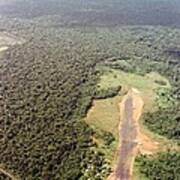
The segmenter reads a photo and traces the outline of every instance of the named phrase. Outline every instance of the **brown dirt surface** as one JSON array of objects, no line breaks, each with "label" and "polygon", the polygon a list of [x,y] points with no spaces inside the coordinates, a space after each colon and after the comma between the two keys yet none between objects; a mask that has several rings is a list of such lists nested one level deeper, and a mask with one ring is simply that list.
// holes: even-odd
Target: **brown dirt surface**
[{"label": "brown dirt surface", "polygon": [[139,91],[135,89],[132,89],[132,91],[130,91],[131,96],[133,99],[133,118],[136,122],[137,133],[138,149],[142,154],[151,154],[156,153],[159,147],[159,143],[157,142],[155,142],[149,137],[145,134],[144,133],[140,127],[138,120],[140,119],[142,112],[144,103],[142,99]]},{"label": "brown dirt surface", "polygon": [[0,166],[0,173],[1,173],[5,175],[11,179],[14,180],[19,180],[17,178],[7,171]]},{"label": "brown dirt surface", "polygon": [[109,180],[127,180],[132,179],[133,169],[134,160],[137,154],[140,153],[147,154],[151,154],[157,151],[158,149],[158,144],[157,142],[153,142],[153,140],[143,133],[141,129],[140,130],[139,120],[143,110],[144,103],[142,99],[141,94],[137,89],[132,88],[128,93],[123,99],[121,103],[119,104],[120,108],[120,118],[121,120],[119,126],[120,137],[121,141],[119,146],[118,155],[118,160],[113,172],[108,179]]}]

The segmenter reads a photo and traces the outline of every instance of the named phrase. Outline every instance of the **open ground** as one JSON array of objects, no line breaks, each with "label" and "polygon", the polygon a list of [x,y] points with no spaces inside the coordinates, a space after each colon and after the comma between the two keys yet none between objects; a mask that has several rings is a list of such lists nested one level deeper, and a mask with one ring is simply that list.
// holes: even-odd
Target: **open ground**
[{"label": "open ground", "polygon": [[[105,149],[107,157],[112,161],[113,172],[109,178],[115,180],[116,175],[120,176],[120,168],[122,161],[125,161],[126,166],[129,168],[129,178],[133,177],[133,179],[137,179],[136,169],[133,169],[134,159],[138,153],[145,154],[152,154],[166,149],[171,145],[171,141],[168,140],[160,136],[155,135],[149,131],[144,127],[142,122],[140,118],[143,112],[154,111],[156,108],[155,104],[157,96],[156,91],[160,88],[165,89],[169,89],[171,88],[168,80],[156,73],[150,73],[144,76],[122,72],[122,71],[113,70],[108,68],[104,70],[104,72],[100,79],[98,86],[98,88],[103,89],[107,89],[111,87],[115,87],[121,84],[122,89],[116,97],[99,100],[94,100],[92,108],[89,111],[85,120],[89,124],[93,127],[101,129],[105,131],[111,132],[115,137],[116,141],[110,149]],[[132,116],[132,122],[128,128],[124,125],[124,130],[122,130],[123,126],[124,119],[125,105],[128,98],[131,99],[128,106],[132,106],[129,111],[133,112],[128,116]],[[131,137],[127,138],[128,135],[124,137],[122,131],[128,131],[127,129],[134,127],[135,129],[134,136],[135,140]],[[130,153],[126,152],[126,154],[129,158],[123,155],[123,159],[119,158],[122,157],[121,153],[130,146],[129,144],[126,146],[127,139],[133,139],[131,142],[132,148],[130,148]],[[158,80],[165,82],[163,86],[157,83]],[[100,147],[102,146],[100,142]]]}]

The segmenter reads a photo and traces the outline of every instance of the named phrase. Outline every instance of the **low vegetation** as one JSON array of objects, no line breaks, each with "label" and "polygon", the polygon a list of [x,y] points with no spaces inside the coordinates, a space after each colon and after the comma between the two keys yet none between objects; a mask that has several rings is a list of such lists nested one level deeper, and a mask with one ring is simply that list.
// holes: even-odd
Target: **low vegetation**
[{"label": "low vegetation", "polygon": [[[160,90],[166,92],[170,91],[171,86],[170,85],[167,79],[162,76],[159,74],[154,72],[148,73],[142,76],[142,75],[137,74],[114,69],[109,68],[105,67],[101,67],[102,75],[100,76],[100,80],[98,84],[98,89],[102,90],[100,91],[105,91],[111,88],[118,88],[119,86],[123,87],[121,88],[122,92],[119,94],[123,95],[128,89],[133,88],[140,90],[144,100],[145,100],[145,109],[148,111],[152,110],[153,107],[155,109],[156,104],[155,102],[159,96],[157,92],[160,92]],[[164,82],[164,84],[163,85],[158,83],[160,81]]]}]

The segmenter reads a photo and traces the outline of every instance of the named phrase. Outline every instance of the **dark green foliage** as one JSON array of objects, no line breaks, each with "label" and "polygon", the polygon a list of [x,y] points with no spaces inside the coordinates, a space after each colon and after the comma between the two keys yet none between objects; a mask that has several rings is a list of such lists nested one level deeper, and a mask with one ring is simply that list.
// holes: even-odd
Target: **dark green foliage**
[{"label": "dark green foliage", "polygon": [[[92,98],[90,92],[92,87],[95,87],[96,81],[95,61],[98,59],[93,56],[89,59],[86,47],[81,46],[73,48],[70,43],[66,46],[60,43],[58,37],[54,37],[49,32],[44,39],[35,36],[32,40],[22,45],[19,45],[7,51],[0,61],[1,68],[0,85],[1,89],[0,108],[0,134],[0,155],[1,163],[9,170],[23,179],[51,179],[55,180],[78,179],[81,177],[87,178],[90,176],[85,174],[86,165],[90,166],[89,173],[95,177],[98,176],[100,180],[109,173],[108,164],[104,158],[103,154],[97,154],[92,138],[93,132],[84,122],[80,120],[86,111]],[[104,169],[103,175],[101,172],[103,170],[102,165],[107,165]],[[85,102],[86,97],[89,97]]]},{"label": "dark green foliage", "polygon": [[160,80],[155,80],[155,84],[156,83],[162,86],[166,86],[168,84],[164,81]]},{"label": "dark green foliage", "polygon": [[[171,97],[178,99],[180,94],[179,84],[180,84],[178,65],[179,61],[177,60],[172,64],[167,65],[167,57],[159,54],[160,49],[153,50],[149,47],[145,54],[141,44],[134,45],[131,51],[120,51],[123,47],[128,49],[129,44],[122,43],[122,46],[118,43],[119,39],[113,38],[115,33],[111,33],[104,39],[100,38],[104,32],[102,31],[85,34],[78,30],[56,29],[47,30],[39,28],[33,30],[29,29],[15,33],[21,34],[29,40],[24,45],[17,45],[9,49],[0,60],[0,66],[1,70],[0,83],[1,92],[0,101],[0,129],[1,127],[0,136],[1,143],[0,150],[0,159],[3,164],[16,175],[30,179],[41,179],[44,177],[57,179],[61,176],[66,180],[72,176],[76,178],[82,177],[86,179],[88,175],[107,176],[108,168],[103,169],[102,164],[107,164],[102,154],[101,157],[95,155],[95,147],[91,139],[93,133],[85,123],[79,120],[85,115],[92,102],[92,98],[105,98],[114,96],[119,92],[120,88],[97,92],[96,84],[99,76],[95,68],[97,64],[106,64],[105,61],[112,61],[110,57],[127,57],[131,57],[125,59],[130,67],[131,72],[144,74],[151,71],[157,71],[169,78],[173,87]],[[176,108],[172,107],[173,111],[165,111],[159,112],[162,120],[166,119],[167,114],[172,113],[166,126],[156,123],[160,120],[155,117],[156,122],[148,124],[152,130],[170,138],[179,138],[178,124]],[[113,141],[113,137],[110,134],[102,136],[107,145]],[[88,164],[93,166],[86,175],[85,170]],[[136,57],[139,56],[150,56],[151,62],[149,59]],[[132,45],[136,38],[135,36],[131,37]],[[127,30],[129,34],[137,30]],[[122,33],[122,31],[117,32],[115,37]],[[157,132],[158,127],[162,127],[165,129],[160,128]],[[31,32],[26,35],[25,32]],[[108,45],[112,42],[111,47]]]},{"label": "dark green foliage", "polygon": [[[19,31],[15,31],[18,35],[22,34],[27,40],[25,44],[11,47],[0,60],[0,88],[1,92],[0,101],[0,139],[1,143],[0,150],[0,159],[7,169],[11,170],[14,174],[26,179],[41,179],[45,177],[55,179],[59,179],[60,175],[65,180],[71,177],[77,178],[81,177],[86,178],[91,175],[106,176],[108,172],[108,165],[104,170],[102,165],[107,164],[102,154],[96,156],[95,146],[92,142],[91,138],[93,133],[85,123],[79,120],[85,115],[92,102],[92,98],[103,98],[115,96],[119,92],[120,88],[97,92],[96,84],[99,76],[96,70],[96,64],[106,64],[105,61],[112,61],[110,57],[130,57],[124,58],[127,62],[131,72],[144,74],[151,71],[157,71],[169,78],[173,88],[171,96],[177,100],[180,98],[180,76],[178,68],[179,64],[178,60],[168,64],[168,57],[158,53],[162,50],[140,44],[134,44],[137,36],[132,36],[128,45],[126,38],[122,40],[122,44],[118,43],[121,39],[116,38],[125,31],[117,30],[115,35],[109,31],[105,31],[108,35],[104,37],[104,31],[101,30],[95,32],[91,29],[89,33],[80,30],[54,29],[43,29],[39,27],[32,29],[23,24],[27,28]],[[161,119],[163,120],[169,117],[166,126],[153,115],[153,124],[149,122],[149,126],[152,130],[168,137],[177,139],[179,135],[177,113],[178,108],[172,107],[172,110],[159,112]],[[107,145],[113,141],[113,136],[105,134],[104,138]],[[88,164],[93,166],[86,175],[85,170]],[[137,29],[127,30],[127,34],[136,33]],[[11,32],[11,22],[4,25]],[[121,49],[129,49],[129,44],[133,44],[130,51],[121,51]],[[144,28],[141,33],[151,31]],[[22,27],[18,23],[17,27]],[[4,21],[0,21],[3,25]]]},{"label": "dark green foliage", "polygon": [[104,142],[105,140],[105,145],[109,146],[109,144],[110,146],[112,142],[116,140],[115,139],[114,137],[111,133],[107,132],[104,132],[103,136]]},{"label": "dark green foliage", "polygon": [[167,137],[171,139],[175,139],[179,141],[180,139],[180,113],[179,104],[178,107],[174,107],[172,108],[170,107],[166,109],[161,109],[154,113],[148,113],[144,115],[144,121],[145,125],[147,125],[150,129],[151,130],[159,134]]},{"label": "dark green foliage", "polygon": [[140,172],[141,173],[150,180],[179,180],[180,178],[180,153],[178,152],[169,152],[167,153],[159,153],[155,156],[148,156],[142,155],[136,158],[136,162],[139,168]]},{"label": "dark green foliage", "polygon": [[111,145],[111,143],[115,141],[115,139],[112,133],[104,131],[105,130],[98,130],[100,129],[97,130],[96,128],[94,136],[99,139],[102,139],[103,140],[105,145],[107,146]]},{"label": "dark green foliage", "polygon": [[10,180],[12,179],[2,173],[0,173],[0,180]]},{"label": "dark green foliage", "polygon": [[118,87],[110,88],[106,90],[104,89],[100,90],[96,90],[95,93],[94,98],[97,99],[104,99],[113,97],[117,95],[118,95],[119,91],[120,93],[121,87],[121,86]]},{"label": "dark green foliage", "polygon": [[[108,164],[105,159],[103,154],[97,152],[96,147],[91,138],[94,132],[80,119],[85,115],[92,102],[92,98],[105,98],[114,96],[119,92],[120,88],[103,91],[97,91],[96,83],[99,77],[96,68],[96,64],[105,65],[128,72],[137,73],[142,75],[152,71],[157,71],[168,78],[172,85],[172,92],[171,96],[176,100],[180,100],[180,81],[179,60],[168,56],[164,51],[170,43],[179,44],[172,42],[178,39],[178,31],[175,29],[169,37],[170,29],[166,28],[138,27],[110,29],[86,28],[88,27],[69,29],[61,26],[74,26],[89,24],[85,19],[89,19],[90,24],[94,25],[99,18],[94,18],[94,16],[104,18],[104,23],[100,22],[100,26],[112,23],[112,18],[109,19],[101,15],[109,11],[96,13],[87,11],[88,16],[80,15],[86,8],[80,10],[79,6],[82,1],[78,3],[73,0],[69,1],[65,0],[57,5],[55,0],[51,2],[47,0],[41,2],[33,0],[33,2],[20,0],[19,3],[14,3],[11,5],[3,6],[2,14],[6,14],[6,17],[0,17],[0,31],[12,34],[18,38],[24,38],[25,43],[19,45],[11,46],[9,50],[0,57],[0,162],[15,175],[20,176],[20,178],[29,180],[48,179],[59,180],[88,179],[99,180],[107,177],[109,170]],[[172,138],[179,138],[179,132],[178,128],[179,119],[177,106],[168,110],[160,109],[156,115],[148,115],[153,117],[152,123],[147,117],[147,125],[154,131]],[[114,140],[111,134],[104,132],[101,136],[104,140],[106,145],[111,144]],[[63,4],[66,2],[71,3],[73,8],[68,8]],[[62,14],[71,18],[67,23],[67,18],[61,20]],[[113,24],[122,19],[117,13],[117,18]],[[159,121],[156,116],[157,114],[163,120],[158,123],[154,121]],[[96,9],[93,2],[90,9]],[[164,125],[164,119],[169,119]],[[10,16],[18,17],[20,18],[10,18]],[[27,18],[22,20],[20,17]],[[59,11],[62,7],[63,11]],[[113,17],[111,13],[109,17]],[[74,12],[76,8],[78,11]]]}]

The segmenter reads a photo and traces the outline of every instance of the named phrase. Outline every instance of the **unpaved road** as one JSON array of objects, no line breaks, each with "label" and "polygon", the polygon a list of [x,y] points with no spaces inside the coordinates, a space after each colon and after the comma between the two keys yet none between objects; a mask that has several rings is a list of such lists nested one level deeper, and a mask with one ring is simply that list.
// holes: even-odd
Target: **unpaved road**
[{"label": "unpaved road", "polygon": [[16,180],[18,179],[11,174],[5,170],[1,167],[0,168],[0,173],[4,174],[5,175],[11,179],[12,180]]},{"label": "unpaved road", "polygon": [[130,174],[131,176],[130,170],[133,153],[133,149],[137,146],[137,140],[136,142],[137,136],[137,130],[135,122],[133,119],[133,100],[131,96],[128,96],[125,101],[124,104],[124,109],[122,123],[121,130],[120,135],[121,133],[121,144],[119,154],[119,161],[117,166],[116,175],[117,179],[123,180],[127,179],[126,180],[130,179]]},{"label": "unpaved road", "polygon": [[120,138],[120,144],[118,152],[118,159],[116,167],[115,167],[113,172],[108,179],[109,180],[128,180],[132,179],[133,169],[134,160],[137,154],[140,153],[151,153],[156,150],[157,150],[158,146],[157,142],[152,142],[152,140],[144,134],[141,132],[140,127],[138,121],[142,113],[143,107],[144,104],[139,91],[135,89],[132,88],[124,98],[120,104],[120,117],[121,121],[119,126]]},{"label": "unpaved road", "polygon": [[119,126],[120,134],[120,141],[121,139],[118,155],[119,159],[118,160],[117,166],[112,174],[109,179],[114,180],[127,180],[131,179],[132,173],[132,168],[134,160],[135,154],[137,153],[138,143],[138,129],[137,122],[141,114],[143,106],[143,102],[137,91],[133,89],[128,92],[128,93],[123,99],[123,100],[120,104],[120,116],[121,122]]}]

